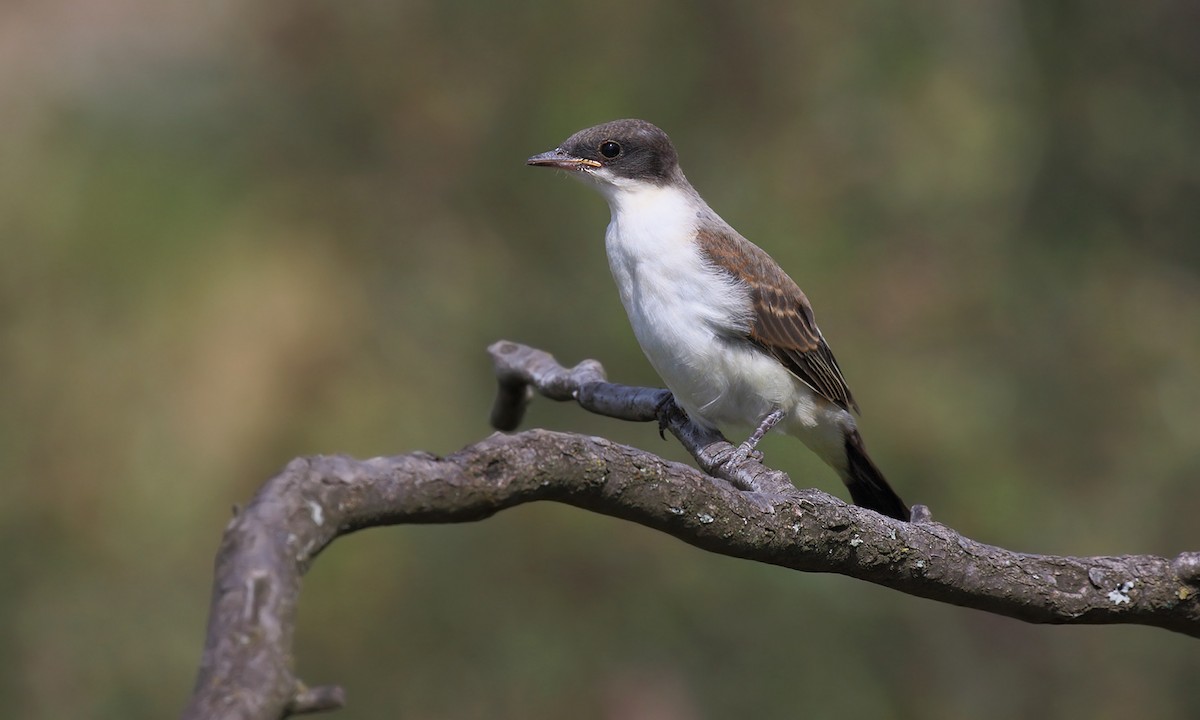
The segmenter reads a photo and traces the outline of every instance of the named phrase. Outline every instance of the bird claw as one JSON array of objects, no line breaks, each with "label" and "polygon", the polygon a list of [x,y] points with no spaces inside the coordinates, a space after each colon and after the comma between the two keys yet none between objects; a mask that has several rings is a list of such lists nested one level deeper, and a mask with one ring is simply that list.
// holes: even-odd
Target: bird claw
[{"label": "bird claw", "polygon": [[[789,477],[780,471],[767,469],[761,465],[764,458],[763,453],[755,447],[756,443],[753,437],[735,446],[727,441],[714,442],[698,451],[695,456],[701,468],[710,476],[727,481],[743,495],[760,512],[773,513],[775,504],[786,498],[778,489],[792,487]],[[665,440],[665,430],[677,413],[684,414],[671,393],[666,392],[655,408],[660,434]],[[758,466],[748,466],[746,460],[753,460]]]},{"label": "bird claw", "polygon": [[655,414],[657,418],[658,430],[661,439],[665,440],[665,433],[668,425],[673,417],[677,414],[683,412],[675,401],[673,394],[668,391],[663,391],[663,396],[657,404],[655,408]]},{"label": "bird claw", "polygon": [[709,474],[713,474],[718,470],[727,467],[736,452],[735,446],[726,442],[717,442],[703,448],[697,453],[697,459]]},{"label": "bird claw", "polygon": [[776,470],[767,469],[760,465],[748,465],[746,461],[750,459],[761,464],[762,453],[745,443],[735,446],[726,442],[712,444],[699,452],[696,457],[707,474],[726,480],[742,492],[760,493],[764,491],[764,480],[767,486],[786,486],[791,484],[786,474]]},{"label": "bird claw", "polygon": [[744,442],[736,446],[728,443],[722,443],[720,449],[712,450],[711,446],[703,450],[701,459],[714,470],[723,469],[732,473],[740,466],[748,460],[752,460],[761,463],[764,458],[763,453],[746,442]]},{"label": "bird claw", "polygon": [[724,464],[726,468],[731,470],[745,463],[749,459],[750,454],[753,450],[744,442],[732,449],[727,458]]},{"label": "bird claw", "polygon": [[755,448],[747,447],[747,443],[742,443],[739,447],[739,452],[744,450],[744,457],[761,463],[765,458],[765,457],[762,451]]}]

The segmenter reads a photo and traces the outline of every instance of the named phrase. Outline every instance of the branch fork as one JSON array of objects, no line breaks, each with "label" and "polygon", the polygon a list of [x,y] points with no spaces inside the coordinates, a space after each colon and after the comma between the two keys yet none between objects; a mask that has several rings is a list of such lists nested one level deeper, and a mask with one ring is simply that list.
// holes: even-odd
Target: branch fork
[{"label": "branch fork", "polygon": [[[297,458],[267,482],[227,526],[217,557],[207,635],[195,687],[183,718],[272,719],[342,707],[345,695],[338,686],[305,686],[293,672],[292,646],[301,578],[322,549],[344,534],[369,527],[413,523],[476,522],[514,505],[543,500],[569,504],[654,528],[707,551],[802,571],[839,573],[922,597],[1038,623],[1148,625],[1200,638],[1200,552],[1185,552],[1173,558],[1145,555],[1077,557],[1019,553],[976,542],[929,518],[924,506],[914,508],[914,522],[904,523],[843,502],[819,490],[793,487],[784,474],[766,467],[752,454],[706,469],[726,483],[687,466],[600,438],[535,429],[511,435],[497,433],[444,458],[421,452],[362,461],[338,455]],[[578,403],[589,411],[634,421],[658,421],[698,459],[735,450],[719,433],[696,426],[672,405],[668,391],[607,383],[602,366],[591,360],[566,369],[545,352],[508,342],[490,346],[499,388],[491,419],[497,429],[515,431],[533,394]]]}]

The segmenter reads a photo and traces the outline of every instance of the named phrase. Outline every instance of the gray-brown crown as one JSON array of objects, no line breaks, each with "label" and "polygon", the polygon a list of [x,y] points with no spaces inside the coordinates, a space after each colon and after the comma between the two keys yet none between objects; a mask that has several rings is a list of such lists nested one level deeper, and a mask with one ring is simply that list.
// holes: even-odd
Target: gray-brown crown
[{"label": "gray-brown crown", "polygon": [[675,148],[667,134],[656,126],[646,121],[637,119],[623,119],[605,123],[577,132],[566,140],[559,149],[572,156],[597,162],[618,177],[650,181],[656,184],[666,184],[682,177]]}]

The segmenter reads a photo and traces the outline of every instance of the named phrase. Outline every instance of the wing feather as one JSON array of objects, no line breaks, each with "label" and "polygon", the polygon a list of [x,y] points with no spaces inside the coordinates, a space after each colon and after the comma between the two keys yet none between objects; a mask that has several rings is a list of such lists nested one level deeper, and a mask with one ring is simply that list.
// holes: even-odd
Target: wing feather
[{"label": "wing feather", "polygon": [[749,289],[752,306],[748,339],[778,360],[799,379],[824,398],[848,410],[858,408],[834,356],[816,324],[810,304],[803,292],[767,253],[743,238],[730,228],[700,230],[698,240],[708,260],[716,267],[745,283]]}]

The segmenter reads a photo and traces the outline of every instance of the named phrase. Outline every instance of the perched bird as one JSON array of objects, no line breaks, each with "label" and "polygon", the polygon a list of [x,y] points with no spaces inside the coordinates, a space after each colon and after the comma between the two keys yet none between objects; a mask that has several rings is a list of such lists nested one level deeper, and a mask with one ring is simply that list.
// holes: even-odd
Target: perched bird
[{"label": "perched bird", "polygon": [[853,415],[858,409],[836,360],[816,324],[809,301],[797,285],[767,253],[743,237],[711,209],[682,174],[675,147],[665,132],[649,122],[626,118],[576,132],[556,149],[528,158],[527,165],[558,168],[596,188],[607,200],[612,214],[605,238],[609,264],[635,335],[648,360],[691,420],[709,428],[732,424],[755,429],[738,451],[748,455],[765,433],[775,428],[799,439],[840,474],[855,503],[897,519],[908,520],[911,513],[867,455]]}]

